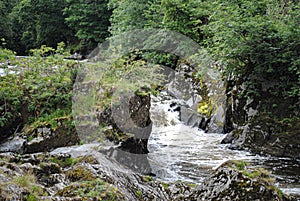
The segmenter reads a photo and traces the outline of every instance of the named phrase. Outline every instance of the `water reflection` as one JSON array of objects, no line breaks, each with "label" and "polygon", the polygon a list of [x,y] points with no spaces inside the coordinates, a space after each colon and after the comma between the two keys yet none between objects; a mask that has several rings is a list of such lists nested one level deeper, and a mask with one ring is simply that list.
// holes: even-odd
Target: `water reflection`
[{"label": "water reflection", "polygon": [[148,160],[148,155],[146,154],[136,154],[125,151],[117,147],[111,147],[110,149],[106,150],[102,150],[101,153],[103,153],[108,157],[117,161],[121,164],[125,166],[138,173],[146,175],[153,175],[152,172],[152,170]]}]

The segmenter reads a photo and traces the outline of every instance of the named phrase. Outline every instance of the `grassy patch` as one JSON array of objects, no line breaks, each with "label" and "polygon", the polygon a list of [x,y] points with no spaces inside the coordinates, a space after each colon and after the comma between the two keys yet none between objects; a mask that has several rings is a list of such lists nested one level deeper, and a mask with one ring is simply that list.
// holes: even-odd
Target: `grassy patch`
[{"label": "grassy patch", "polygon": [[57,194],[58,196],[71,197],[79,197],[79,196],[83,199],[92,198],[98,200],[112,200],[110,201],[117,200],[123,200],[123,196],[122,195],[116,187],[100,179],[95,179],[91,181],[85,181],[77,183],[75,183],[58,192]]},{"label": "grassy patch", "polygon": [[71,167],[78,163],[79,162],[81,158],[72,158],[72,157],[60,159],[53,157],[54,158],[50,158],[50,161],[54,163],[57,163],[60,167],[64,168],[65,167]]}]

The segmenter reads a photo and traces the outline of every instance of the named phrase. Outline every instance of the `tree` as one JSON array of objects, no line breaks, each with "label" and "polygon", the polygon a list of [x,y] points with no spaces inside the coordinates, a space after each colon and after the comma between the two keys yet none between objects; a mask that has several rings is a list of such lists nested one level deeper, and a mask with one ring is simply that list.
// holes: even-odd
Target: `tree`
[{"label": "tree", "polygon": [[0,38],[1,39],[5,39],[6,41],[11,39],[12,35],[12,29],[11,22],[9,16],[9,14],[14,6],[17,2],[17,0],[4,0],[0,1]]},{"label": "tree", "polygon": [[12,46],[13,49],[22,54],[28,53],[29,49],[35,48],[44,45],[55,47],[59,42],[63,41],[67,43],[71,40],[72,42],[72,31],[65,23],[64,19],[63,10],[66,5],[66,1],[54,0],[50,0],[46,1],[42,0],[22,0],[14,7],[11,14],[10,14],[13,26],[13,36],[14,42],[18,46]]},{"label": "tree", "polygon": [[114,35],[116,35],[125,31],[127,31],[140,28],[144,28],[147,23],[147,19],[145,18],[144,13],[147,12],[148,8],[148,1],[146,0],[138,0],[134,1],[126,0],[121,1],[117,0],[110,0],[109,3],[109,7],[113,9],[113,13],[111,18],[111,22],[112,24],[110,28],[110,32]]},{"label": "tree", "polygon": [[262,0],[255,2],[248,0],[241,0],[237,3],[217,1],[212,5],[216,10],[210,17],[210,22],[206,28],[206,45],[216,60],[224,66],[226,66],[226,73],[241,77],[247,76],[246,80],[250,88],[252,87],[255,93],[257,86],[266,81],[272,82],[276,83],[276,88],[273,89],[273,93],[278,93],[277,95],[291,96],[289,95],[299,96],[299,90],[296,89],[300,79],[300,67],[299,56],[300,45],[297,38],[300,33],[299,24],[299,12],[298,14],[299,5],[290,1],[270,1]]},{"label": "tree", "polygon": [[102,42],[109,36],[108,28],[110,25],[109,19],[111,15],[111,10],[109,10],[107,4],[107,0],[88,0],[90,1],[82,0],[67,0],[67,4],[64,10],[64,12],[67,16],[65,20],[69,27],[75,30],[76,34],[75,34],[77,38],[83,42],[83,45],[89,48],[94,48],[97,43]]}]

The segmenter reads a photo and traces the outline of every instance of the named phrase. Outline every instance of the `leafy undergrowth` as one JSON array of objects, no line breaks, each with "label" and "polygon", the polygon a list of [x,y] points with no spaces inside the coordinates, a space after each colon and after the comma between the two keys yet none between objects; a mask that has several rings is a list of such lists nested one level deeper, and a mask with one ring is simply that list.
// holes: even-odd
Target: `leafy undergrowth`
[{"label": "leafy undergrowth", "polygon": [[33,129],[42,125],[50,125],[54,130],[57,126],[57,119],[66,117],[70,117],[71,113],[72,93],[72,89],[76,76],[79,65],[75,61],[63,59],[68,55],[64,50],[64,44],[60,42],[56,50],[52,48],[43,46],[39,49],[31,51],[32,55],[28,57],[16,57],[13,53],[8,50],[1,50],[1,55],[0,59],[1,63],[0,68],[4,70],[5,74],[0,77],[0,132],[9,135],[21,130],[25,124]]}]

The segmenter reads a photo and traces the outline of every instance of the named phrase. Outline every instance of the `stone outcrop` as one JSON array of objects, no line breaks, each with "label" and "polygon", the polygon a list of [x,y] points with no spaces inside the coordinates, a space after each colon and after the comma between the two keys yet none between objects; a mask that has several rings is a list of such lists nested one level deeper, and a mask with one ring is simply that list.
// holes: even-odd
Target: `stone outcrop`
[{"label": "stone outcrop", "polygon": [[61,147],[74,145],[80,142],[80,140],[78,136],[74,126],[70,122],[72,121],[68,119],[61,119],[57,121],[57,126],[54,130],[50,125],[36,128],[33,128],[29,126],[21,133],[17,133],[14,137],[7,139],[0,144],[0,152],[13,152],[22,154],[29,153],[34,153],[48,151],[52,150],[58,147]]},{"label": "stone outcrop", "polygon": [[63,124],[63,122],[59,122],[62,124],[59,127],[54,130],[48,127],[38,128],[34,131],[36,136],[34,139],[26,143],[24,147],[24,153],[34,153],[48,151],[52,150],[59,147],[69,146],[74,145],[80,142],[80,140],[74,127],[70,125],[66,124]]},{"label": "stone outcrop", "polygon": [[[103,110],[104,111],[99,111],[97,117],[99,121],[99,124],[103,124],[103,123],[112,127],[111,132],[116,132],[120,135],[128,135],[127,139],[122,141],[120,149],[133,153],[139,154],[143,154],[148,153],[147,147],[148,139],[152,130],[152,122],[150,118],[150,95],[135,95],[130,98],[126,97],[122,100],[120,104]],[[120,139],[116,138],[117,137],[109,134],[109,130],[107,137],[115,141],[119,142]]]},{"label": "stone outcrop", "polygon": [[[108,160],[106,156],[96,151],[92,147],[78,148],[74,147],[72,148],[57,150],[52,153],[27,154],[20,157],[14,154],[8,153],[0,154],[0,200],[7,200],[13,199],[18,200],[28,200],[29,198],[37,200],[118,200],[122,201],[141,200],[181,200],[188,192],[192,192],[192,188],[183,183],[166,184],[155,180],[149,176],[143,176],[135,173],[114,161]],[[58,153],[65,150],[71,151],[71,155],[66,153]],[[90,155],[86,155],[87,151]]]},{"label": "stone outcrop", "polygon": [[274,181],[270,173],[263,169],[248,169],[242,161],[230,161],[221,165],[210,178],[207,179],[201,187],[201,189],[197,192],[199,200],[241,200],[258,200],[262,201],[277,200],[297,200],[293,198],[290,198],[285,195],[279,190],[274,186]]},{"label": "stone outcrop", "polygon": [[276,84],[269,83],[268,80],[258,81],[255,94],[251,94],[251,89],[242,81],[234,80],[228,81],[227,96],[226,119],[225,131],[230,132],[228,135],[223,141],[223,143],[232,143],[231,148],[236,149],[247,149],[255,153],[264,154],[281,157],[286,157],[298,159],[300,158],[300,120],[298,108],[300,107],[300,101],[294,98],[285,97],[281,95],[273,95],[276,91]]},{"label": "stone outcrop", "polygon": [[[203,78],[205,77],[200,78],[196,76],[197,70],[192,66],[187,64],[182,61],[179,61],[174,71],[169,72],[168,78],[169,83],[166,85],[168,93],[175,99],[183,100],[185,104],[179,105],[180,109],[180,120],[188,126],[197,127],[208,132],[215,132],[219,133],[223,132],[224,123],[225,119],[224,108],[222,105],[217,105],[219,106],[214,113],[212,104],[219,104],[213,101],[217,101],[217,96],[224,96],[219,94],[224,84],[209,77]],[[205,111],[199,112],[199,107],[201,104],[206,107]],[[214,96],[214,100],[213,100],[211,96]]]}]

